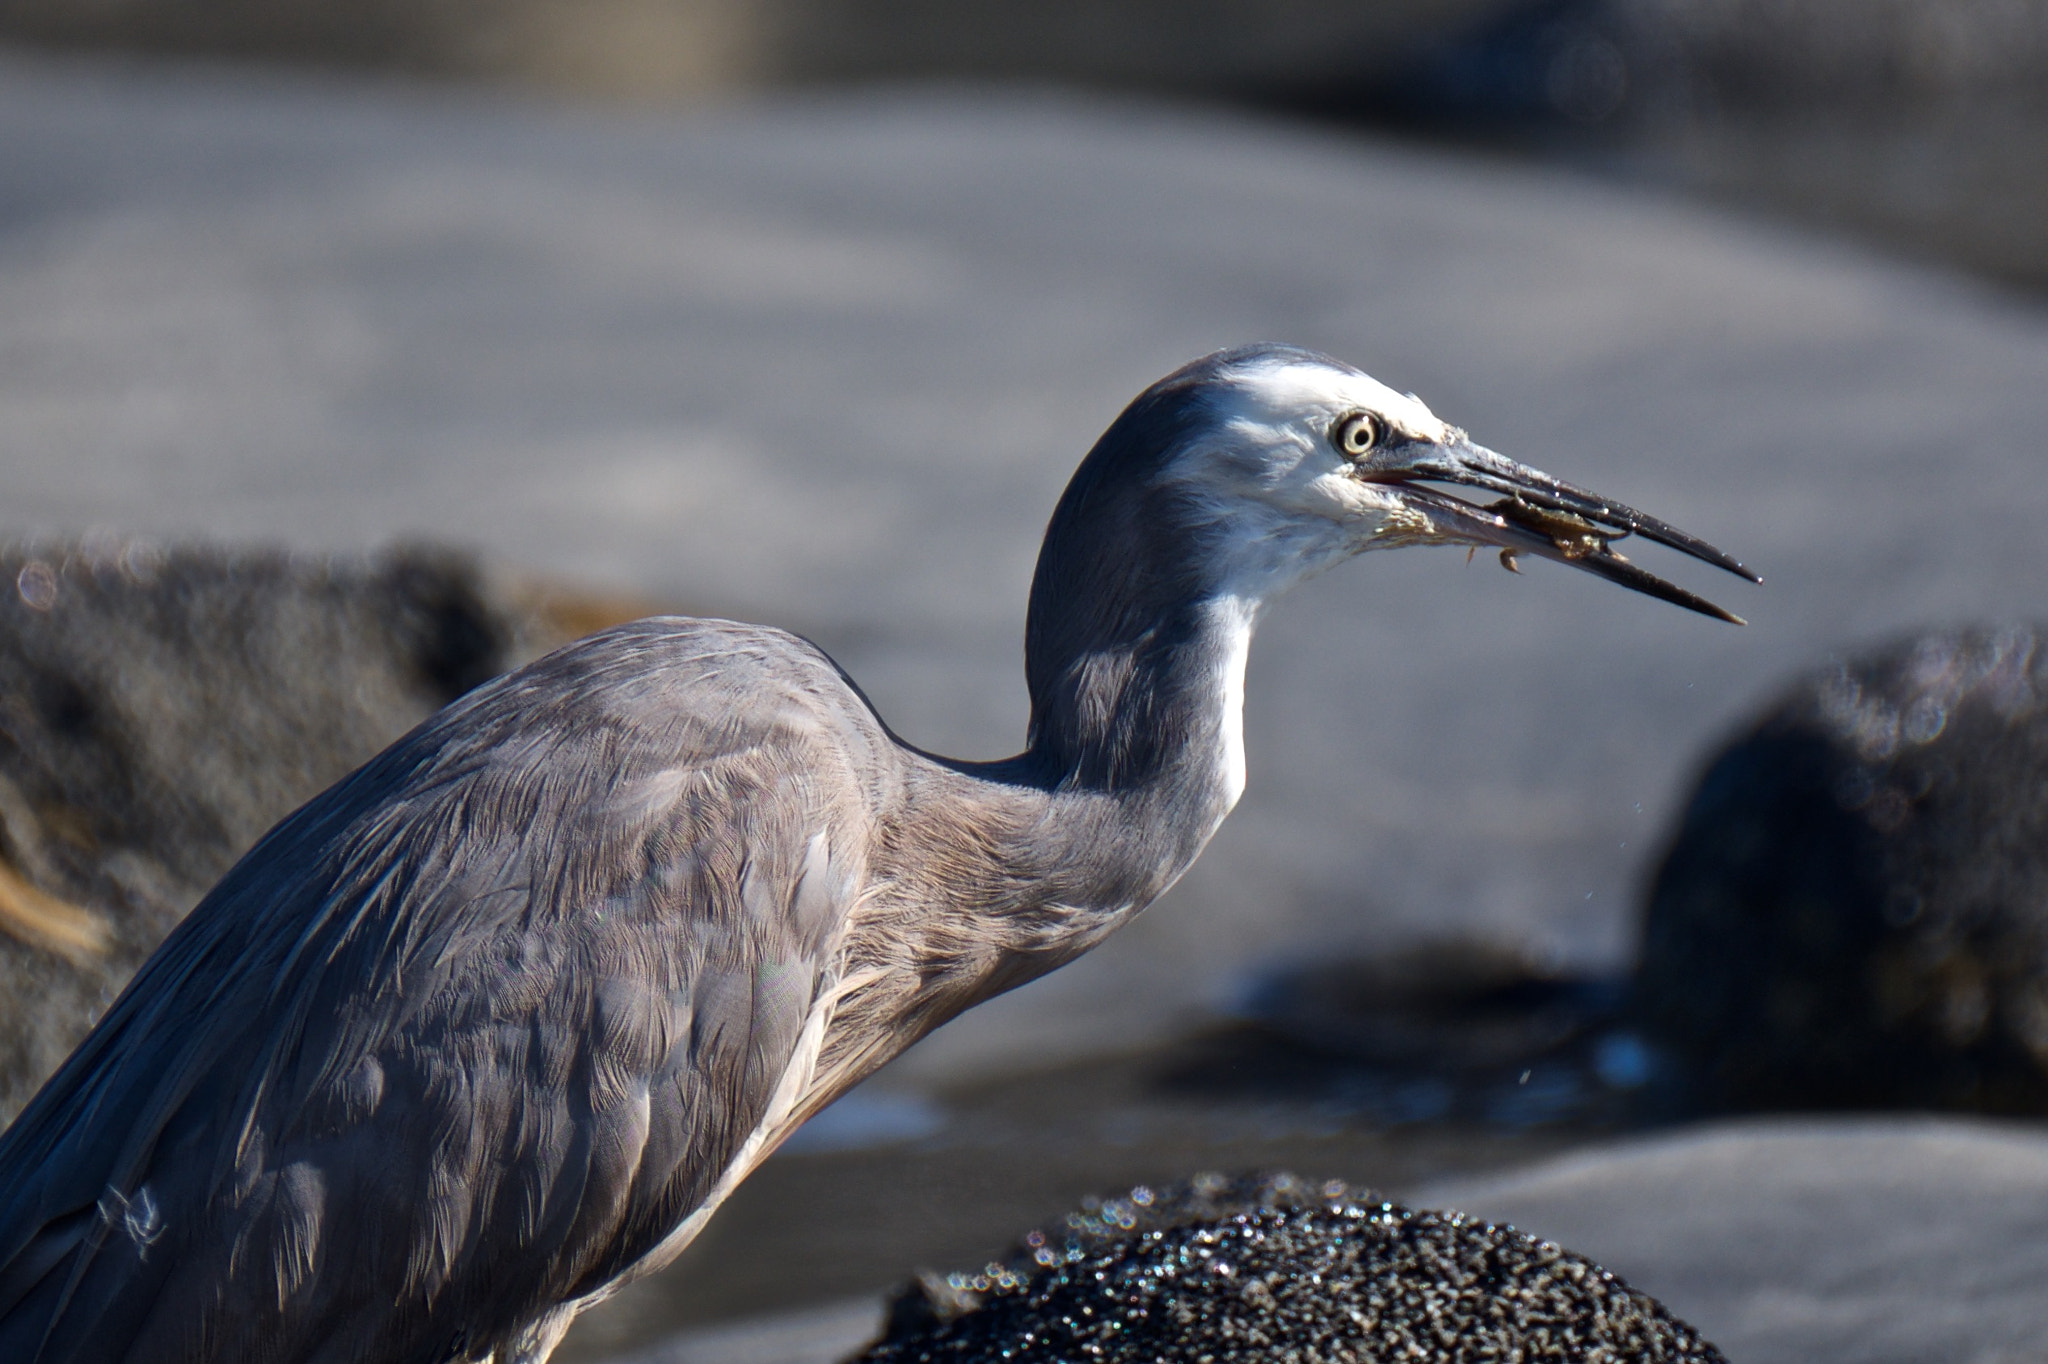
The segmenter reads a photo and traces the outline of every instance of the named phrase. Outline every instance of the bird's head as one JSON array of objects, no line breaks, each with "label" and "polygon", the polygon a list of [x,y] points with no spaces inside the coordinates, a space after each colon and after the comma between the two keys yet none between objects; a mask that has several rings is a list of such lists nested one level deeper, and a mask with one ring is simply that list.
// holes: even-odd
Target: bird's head
[{"label": "bird's head", "polygon": [[[1263,599],[1290,583],[1365,550],[1431,543],[1496,548],[1510,568],[1519,554],[1555,560],[1695,611],[1740,624],[1738,617],[1637,567],[1611,547],[1629,535],[1660,543],[1753,581],[1759,580],[1732,557],[1666,523],[1499,455],[1442,420],[1415,396],[1394,391],[1354,368],[1308,350],[1270,345],[1220,352],[1195,362],[1141,394],[1098,447],[1098,455],[1149,448],[1155,462],[1146,481],[1178,532],[1199,542],[1199,557],[1217,576],[1212,589]],[[1444,484],[1479,490],[1480,500],[1452,494]],[[1142,426],[1120,442],[1117,427]]]}]

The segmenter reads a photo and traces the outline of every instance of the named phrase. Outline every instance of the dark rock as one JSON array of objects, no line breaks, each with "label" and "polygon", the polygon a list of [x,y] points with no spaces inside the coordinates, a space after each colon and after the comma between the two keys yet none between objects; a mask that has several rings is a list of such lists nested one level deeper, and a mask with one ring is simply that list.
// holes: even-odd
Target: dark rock
[{"label": "dark rock", "polygon": [[1612,978],[1568,975],[1545,969],[1511,947],[1482,938],[1437,940],[1381,957],[1328,960],[1270,973],[1251,994],[1244,1011],[1279,1036],[1312,1050],[1384,1065],[1449,1070],[1520,1067],[1550,1055],[1616,1014],[1626,985]]},{"label": "dark rock", "polygon": [[1473,937],[1447,937],[1381,956],[1333,958],[1267,970],[1240,999],[1234,1020],[1182,1039],[1160,1056],[1152,1082],[1165,1092],[1293,1110],[1315,1125],[1334,1121],[1375,1128],[1426,1122],[1478,1123],[1515,1129],[1564,1124],[1602,1128],[1634,1121],[1645,1093],[1654,1089],[1656,1056],[1623,1024],[1631,979],[1622,973],[1590,974],[1558,970],[1506,945]]},{"label": "dark rock", "polygon": [[1870,236],[2039,287],[2048,277],[2048,245],[2036,229],[2048,196],[2048,5],[2038,0],[1527,0],[1475,15],[1461,33],[1424,33],[1398,56],[1324,92],[1323,103],[1341,113],[1372,112],[1440,130],[1458,130],[1571,157],[1614,174],[1701,190]]},{"label": "dark rock", "polygon": [[1032,1233],[1008,1258],[974,1274],[925,1277],[896,1297],[883,1339],[858,1358],[858,1364],[956,1360],[1245,1361],[1333,1362],[1426,1358],[1434,1360],[1720,1361],[1723,1355],[1658,1304],[1583,1257],[1505,1226],[1453,1214],[1410,1210],[1359,1188],[1280,1175],[1233,1180],[1203,1175],[1184,1185],[1086,1206],[1056,1233]]},{"label": "dark rock", "polygon": [[2031,628],[1932,631],[1825,667],[1798,681],[1760,720],[1716,755],[1701,780],[1651,890],[1635,1006],[1644,1030],[1682,1064],[1693,1103],[1731,1108],[1925,1106],[2017,1113],[2048,1113],[2048,705],[2048,660]]},{"label": "dark rock", "polygon": [[468,556],[416,546],[370,558],[312,559],[275,552],[192,548],[158,551],[140,542],[0,549],[0,1125],[10,1119],[175,922],[271,824],[469,687],[569,637],[564,615],[543,598],[491,582]]},{"label": "dark rock", "polygon": [[1497,118],[1553,117],[1583,123],[1619,116],[1641,119],[1726,118],[1785,111],[1894,115],[1900,110],[2012,101],[2039,109],[2041,74],[2048,69],[2048,18],[2035,0],[1893,0],[1876,6],[1857,0],[1528,0],[1510,7],[1476,11],[1467,29],[1451,38],[1424,34],[1408,67],[1387,77],[1411,97],[1429,98],[1453,111]]},{"label": "dark rock", "polygon": [[0,7],[0,37],[11,43],[308,62],[503,80],[549,89],[650,98],[704,95],[772,84],[972,77],[1149,87],[1210,96],[1283,81],[1304,68],[1330,73],[1513,0],[1384,0],[1372,6],[1325,0],[1219,0],[1192,10],[1167,0],[1129,0],[1109,7],[1084,0],[1042,0],[1033,4],[952,4],[937,0],[706,0],[657,6],[590,4],[572,0],[468,0],[458,6],[367,0],[341,7],[305,0],[227,0],[200,6],[157,4],[147,0],[11,0]]}]

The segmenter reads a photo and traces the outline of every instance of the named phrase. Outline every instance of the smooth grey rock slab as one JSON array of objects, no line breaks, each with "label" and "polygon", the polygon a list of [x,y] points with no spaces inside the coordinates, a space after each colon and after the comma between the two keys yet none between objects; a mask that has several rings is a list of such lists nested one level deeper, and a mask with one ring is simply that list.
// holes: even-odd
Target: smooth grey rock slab
[{"label": "smooth grey rock slab", "polygon": [[1677,569],[1756,621],[1735,631],[1546,564],[1515,578],[1449,553],[1387,555],[1331,573],[1272,611],[1251,665],[1249,794],[1204,861],[1158,909],[1091,958],[940,1033],[907,1067],[949,1074],[1155,1038],[1220,1003],[1263,965],[1460,930],[1557,958],[1613,964],[1629,951],[1632,893],[1695,756],[1766,688],[1825,648],[1955,614],[2032,615],[2047,569],[2048,317],[2040,310],[1816,242],[1556,174],[1171,108],[953,89],[792,98],[683,117],[555,107],[383,85],[9,58],[0,81],[0,534],[111,527],[353,549],[421,533],[457,539],[517,568],[806,631],[838,656],[908,739],[971,757],[1011,751],[1022,737],[1022,598],[1045,515],[1082,450],[1139,387],[1197,352],[1264,336],[1327,348],[1424,397],[1487,443],[1671,519],[1741,554],[1767,576],[1762,590]]},{"label": "smooth grey rock slab", "polygon": [[1504,1177],[1444,1183],[1412,1194],[1416,1206],[1449,1207],[1512,1224],[1590,1256],[1664,1303],[1742,1364],[2011,1364],[2041,1359],[2048,1325],[2048,1126],[1927,1119],[1784,1120],[1724,1124],[1615,1144]]}]

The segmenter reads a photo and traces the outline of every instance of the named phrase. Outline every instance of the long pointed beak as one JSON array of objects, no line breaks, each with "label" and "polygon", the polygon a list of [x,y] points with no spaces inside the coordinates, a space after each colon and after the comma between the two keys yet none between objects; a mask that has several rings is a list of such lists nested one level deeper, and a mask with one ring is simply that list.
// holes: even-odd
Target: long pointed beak
[{"label": "long pointed beak", "polygon": [[[1404,502],[1430,519],[1435,537],[1460,543],[1498,546],[1510,569],[1515,555],[1526,553],[1578,567],[1631,589],[1733,624],[1746,623],[1738,616],[1640,568],[1612,549],[1613,542],[1633,535],[1659,543],[1755,583],[1762,579],[1725,552],[1660,520],[1509,459],[1459,436],[1444,444],[1416,441],[1392,446],[1365,462],[1361,472],[1372,481],[1399,485]],[[1475,487],[1502,494],[1498,501],[1482,506],[1422,485],[1431,481]]]}]

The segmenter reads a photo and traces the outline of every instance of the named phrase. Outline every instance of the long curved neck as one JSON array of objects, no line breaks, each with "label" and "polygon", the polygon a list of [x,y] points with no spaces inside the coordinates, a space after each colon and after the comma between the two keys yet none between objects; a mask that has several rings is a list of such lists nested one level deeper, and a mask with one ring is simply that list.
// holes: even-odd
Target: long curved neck
[{"label": "long curved neck", "polygon": [[[1032,711],[1026,760],[1070,791],[1123,792],[1188,775],[1184,768],[1220,753],[1219,715],[1241,664],[1257,604],[1219,590],[1198,526],[1202,516],[1173,481],[1160,477],[1171,441],[1161,445],[1157,414],[1143,412],[1143,397],[1106,432],[1066,487],[1050,519],[1034,575],[1027,614],[1025,661]],[[1133,438],[1134,428],[1150,428],[1144,443]],[[1234,709],[1227,738],[1236,736]]]},{"label": "long curved neck", "polygon": [[[1051,518],[1033,581],[1026,630],[1026,672],[1032,708],[1027,751],[1005,767],[1050,800],[1029,835],[1054,854],[1065,873],[1052,878],[1064,893],[1102,906],[1149,900],[1186,869],[1242,794],[1245,778],[1241,717],[1246,660],[1261,601],[1218,581],[1201,514],[1178,482],[1157,476],[1161,452],[1119,447],[1120,421],[1079,469]],[[1093,886],[1071,884],[1076,869],[1093,879]]]},{"label": "long curved neck", "polygon": [[903,805],[875,850],[877,879],[887,887],[849,939],[848,976],[890,982],[864,991],[843,1008],[890,1012],[889,1047],[839,1052],[837,1038],[863,1035],[857,1026],[837,1035],[824,1065],[832,1075],[855,1075],[967,1007],[1039,976],[1085,951],[1170,886],[1190,866],[1244,788],[1241,710],[1245,661],[1261,601],[1216,584],[1205,571],[1202,539],[1165,481],[1132,475],[1133,452],[1116,450],[1114,426],[1071,482],[1051,521],[1035,575],[1027,620],[1026,665],[1032,707],[1028,747],[1017,757],[991,763],[952,762],[907,753]]},{"label": "long curved neck", "polygon": [[1026,751],[996,763],[941,763],[913,800],[920,810],[907,860],[938,902],[969,907],[997,938],[1016,928],[1049,958],[1065,959],[1085,949],[1122,918],[1156,897],[1187,869],[1236,802],[1246,782],[1241,717],[1246,659],[1261,600],[1216,579],[1217,554],[1183,485],[1160,475],[1165,451],[1122,441],[1129,422],[1120,419],[1082,463],[1051,517],[1034,577],[1027,615],[1025,662],[1032,709]]},{"label": "long curved neck", "polygon": [[1106,621],[1093,633],[1034,634],[1028,659],[1032,706],[1029,746],[1021,761],[1059,796],[1110,798],[1135,818],[1160,819],[1177,812],[1204,840],[1241,795],[1245,779],[1241,718],[1244,672],[1258,604],[1240,597],[1218,595],[1160,602],[1147,619]]},{"label": "long curved neck", "polygon": [[1151,629],[1065,637],[1057,654],[1044,634],[1032,636],[1033,711],[1030,747],[1015,758],[987,764],[913,760],[904,813],[879,851],[878,870],[892,892],[873,907],[888,931],[856,933],[848,974],[878,971],[895,984],[866,998],[866,1008],[892,999],[895,1044],[861,1062],[834,1056],[828,1069],[851,1075],[970,1006],[1043,975],[1086,951],[1167,889],[1190,866],[1235,803],[1244,786],[1241,710],[1244,669],[1257,603],[1221,596],[1173,603]]}]

